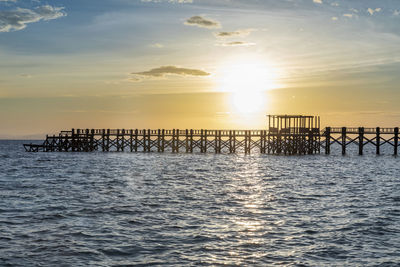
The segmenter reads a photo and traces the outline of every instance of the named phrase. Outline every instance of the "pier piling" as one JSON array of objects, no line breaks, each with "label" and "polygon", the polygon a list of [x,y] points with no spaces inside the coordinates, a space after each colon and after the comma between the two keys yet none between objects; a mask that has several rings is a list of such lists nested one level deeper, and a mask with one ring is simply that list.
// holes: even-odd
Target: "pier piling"
[{"label": "pier piling", "polygon": [[342,147],[342,155],[345,155],[346,154],[346,150],[347,134],[347,129],[346,127],[342,127],[341,145]]},{"label": "pier piling", "polygon": [[399,144],[398,146],[399,132],[399,127],[395,127],[397,128],[394,128],[394,155],[397,156],[398,154],[398,148]]},{"label": "pier piling", "polygon": [[363,155],[363,151],[364,139],[363,141],[364,137],[364,129],[363,127],[359,127],[359,155]]},{"label": "pier piling", "polygon": [[380,155],[380,144],[381,146],[380,141],[381,137],[380,136],[380,127],[377,127],[376,130],[376,154],[379,155]]}]

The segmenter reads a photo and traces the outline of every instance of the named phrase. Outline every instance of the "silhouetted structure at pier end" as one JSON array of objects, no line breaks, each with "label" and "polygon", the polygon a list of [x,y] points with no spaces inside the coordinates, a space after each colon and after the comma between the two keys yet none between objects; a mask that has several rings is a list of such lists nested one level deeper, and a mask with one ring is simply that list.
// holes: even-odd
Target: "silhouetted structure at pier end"
[{"label": "silhouetted structure at pier end", "polygon": [[268,130],[199,130],[187,129],[183,130],[175,129],[170,130],[160,129],[155,130],[145,129],[73,129],[69,131],[62,131],[57,135],[47,136],[43,144],[24,144],[25,150],[29,152],[91,152],[95,151],[110,152],[168,152],[205,153],[209,152],[220,153],[252,153],[294,155],[317,154],[323,153],[330,154],[332,145],[338,144],[343,155],[346,154],[346,148],[352,144],[357,145],[359,155],[364,154],[364,147],[369,144],[375,146],[377,154],[381,154],[381,145],[388,144],[393,147],[393,154],[398,155],[398,142],[399,128],[365,128],[327,127],[320,130],[320,117],[316,116],[290,115],[267,115],[268,121]]}]

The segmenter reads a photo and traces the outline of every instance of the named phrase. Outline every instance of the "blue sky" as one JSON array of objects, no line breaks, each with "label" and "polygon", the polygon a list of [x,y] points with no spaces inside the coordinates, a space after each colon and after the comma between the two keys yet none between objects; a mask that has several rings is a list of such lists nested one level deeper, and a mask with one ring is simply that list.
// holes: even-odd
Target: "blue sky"
[{"label": "blue sky", "polygon": [[[183,127],[262,127],[265,113],[307,113],[318,114],[335,124],[371,124],[377,120],[387,124],[397,123],[400,112],[396,106],[399,99],[400,69],[400,2],[396,0],[375,1],[369,0],[313,0],[195,0],[191,1],[89,0],[42,1],[36,0],[0,0],[0,111],[3,115],[0,119],[4,127],[0,135],[7,136],[16,131],[22,134],[56,131],[61,127],[107,127],[111,121],[118,127],[140,126],[157,127],[164,122],[175,122]],[[258,91],[262,91],[267,102],[251,117],[259,116],[250,123],[242,114],[250,105],[243,102],[241,107],[231,108],[228,99],[223,103],[221,95],[235,93],[241,90],[259,98]],[[24,130],[17,122],[39,121],[41,117],[48,121],[39,127],[32,125]],[[127,116],[121,119],[121,114],[141,114],[146,120],[138,121]],[[187,113],[181,97],[192,106],[200,105],[197,110]],[[207,110],[200,108],[210,102],[218,106]],[[90,118],[105,117],[109,118],[96,124]],[[117,105],[122,100],[130,99],[124,107]],[[255,80],[248,89],[244,84]],[[264,70],[266,74],[257,75],[258,70]],[[143,103],[155,109],[148,111]],[[104,108],[104,102],[113,104]],[[48,102],[57,103],[58,109]],[[240,83],[242,88],[233,88]],[[155,103],[163,108],[154,108]],[[198,118],[191,121],[189,116]],[[79,112],[79,119],[74,120]]]}]

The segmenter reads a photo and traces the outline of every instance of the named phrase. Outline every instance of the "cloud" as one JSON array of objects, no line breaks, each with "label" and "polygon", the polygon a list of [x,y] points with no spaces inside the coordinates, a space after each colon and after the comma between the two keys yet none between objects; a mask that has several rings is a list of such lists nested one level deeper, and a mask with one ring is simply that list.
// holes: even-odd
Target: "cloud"
[{"label": "cloud", "polygon": [[398,10],[394,10],[393,15],[395,16],[399,16],[400,15],[400,11]]},{"label": "cloud", "polygon": [[159,43],[153,43],[155,44],[151,44],[150,47],[155,48],[162,48],[165,46],[163,44]]},{"label": "cloud", "polygon": [[322,0],[313,0],[314,3],[322,4],[323,3]]},{"label": "cloud", "polygon": [[0,32],[5,32],[16,31],[21,30],[25,28],[27,24],[37,22],[41,20],[51,20],[66,16],[66,13],[62,11],[65,8],[61,7],[53,7],[49,5],[46,5],[35,8],[34,10],[28,9],[18,8],[14,10],[0,11]]},{"label": "cloud", "polygon": [[128,81],[133,82],[141,82],[143,79],[139,77],[135,76],[133,77],[131,77],[127,79]]},{"label": "cloud", "polygon": [[247,36],[253,31],[255,31],[255,29],[240,29],[235,31],[229,32],[217,32],[213,34],[218,38],[224,38],[239,37],[243,37]]},{"label": "cloud", "polygon": [[331,19],[334,21],[338,20],[338,17],[332,17]]},{"label": "cloud", "polygon": [[141,2],[150,2],[159,3],[164,2],[175,3],[173,4],[178,3],[193,3],[193,0],[141,0]]},{"label": "cloud", "polygon": [[373,9],[372,8],[368,8],[368,10],[367,10],[370,15],[374,15],[374,13],[382,11],[381,10],[381,8],[377,8]]},{"label": "cloud", "polygon": [[140,72],[130,73],[134,75],[133,77],[128,80],[135,81],[140,81],[144,78],[159,78],[164,77],[167,75],[188,76],[208,76],[211,74],[202,70],[196,69],[183,68],[174,66],[162,66],[160,67],[151,69],[151,70]]},{"label": "cloud", "polygon": [[221,26],[220,22],[210,19],[199,16],[193,16],[185,21],[184,25],[195,26],[205,28],[220,28]]},{"label": "cloud", "polygon": [[244,42],[238,41],[234,41],[236,42],[231,42],[219,44],[217,45],[222,46],[228,47],[231,46],[252,46],[256,44],[254,43]]}]

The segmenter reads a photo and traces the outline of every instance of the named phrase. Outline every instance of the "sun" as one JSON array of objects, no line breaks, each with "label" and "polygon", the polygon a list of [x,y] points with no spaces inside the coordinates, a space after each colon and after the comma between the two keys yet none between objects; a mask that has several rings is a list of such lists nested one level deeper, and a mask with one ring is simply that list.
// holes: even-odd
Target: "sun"
[{"label": "sun", "polygon": [[231,61],[222,67],[223,71],[221,72],[218,84],[218,90],[230,93],[230,102],[235,112],[242,113],[252,113],[259,112],[265,108],[266,102],[266,96],[265,92],[278,87],[276,83],[276,74],[274,69],[265,62],[258,60],[248,60],[243,59],[236,61]]},{"label": "sun", "polygon": [[248,92],[242,91],[244,92],[237,91],[239,92],[234,92],[230,94],[230,102],[231,104],[237,112],[244,114],[249,113],[254,113],[260,111],[262,108],[266,103],[265,97],[263,93],[261,92]]}]

